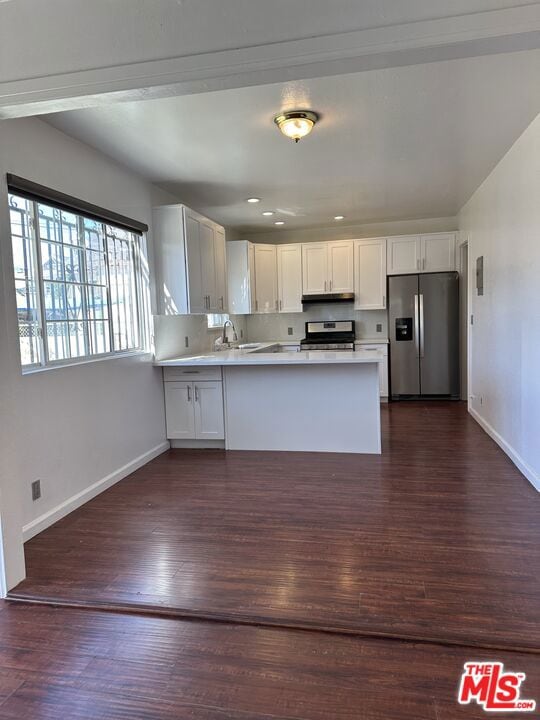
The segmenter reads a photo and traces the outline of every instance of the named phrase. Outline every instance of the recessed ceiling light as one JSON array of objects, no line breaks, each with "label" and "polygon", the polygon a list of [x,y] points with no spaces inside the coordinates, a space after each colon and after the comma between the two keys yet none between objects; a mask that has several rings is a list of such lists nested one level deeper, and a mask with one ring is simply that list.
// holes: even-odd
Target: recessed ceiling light
[{"label": "recessed ceiling light", "polygon": [[312,111],[288,111],[275,116],[274,121],[283,135],[292,139],[297,143],[302,138],[310,133],[319,118],[318,114]]},{"label": "recessed ceiling light", "polygon": [[280,226],[285,224],[284,221],[275,221],[274,225],[280,225]]},{"label": "recessed ceiling light", "polygon": [[247,201],[249,203],[256,203],[260,202],[260,198],[252,197],[250,198],[248,198]]},{"label": "recessed ceiling light", "polygon": [[270,216],[274,215],[274,212],[272,211],[265,211],[261,214],[264,216]]},{"label": "recessed ceiling light", "polygon": [[344,218],[344,216],[342,215],[336,215],[335,217],[334,215],[334,220],[339,221],[339,220],[343,220]]}]

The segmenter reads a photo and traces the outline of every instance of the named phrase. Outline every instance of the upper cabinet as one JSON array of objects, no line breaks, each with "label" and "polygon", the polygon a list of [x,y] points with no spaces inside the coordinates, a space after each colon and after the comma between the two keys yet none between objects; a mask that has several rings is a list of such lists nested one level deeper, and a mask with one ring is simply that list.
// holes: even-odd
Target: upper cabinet
[{"label": "upper cabinet", "polygon": [[277,270],[278,292],[278,307],[280,312],[302,312],[302,246],[299,244],[286,244],[277,246]]},{"label": "upper cabinet", "polygon": [[438,272],[451,271],[456,269],[455,261],[456,245],[455,233],[438,233],[430,235],[423,235],[420,237],[421,243],[422,271],[427,272]]},{"label": "upper cabinet", "polygon": [[328,291],[334,293],[338,293],[353,292],[354,288],[353,255],[353,241],[348,240],[344,241],[328,242]]},{"label": "upper cabinet", "polygon": [[227,243],[227,254],[229,310],[232,314],[241,314],[287,312],[302,312],[302,246],[298,244],[290,244],[277,246],[265,244],[253,244],[247,241],[233,241]]},{"label": "upper cabinet", "polygon": [[436,233],[427,235],[388,237],[387,242],[387,275],[427,272],[438,272],[455,270],[455,233]]},{"label": "upper cabinet", "polygon": [[328,252],[327,243],[310,243],[302,245],[303,285],[303,294],[307,295],[318,294],[323,294],[328,292]]},{"label": "upper cabinet", "polygon": [[355,310],[373,310],[386,309],[386,238],[354,240],[354,276]]},{"label": "upper cabinet", "polygon": [[264,244],[255,244],[254,249],[255,291],[255,311],[261,313],[277,312],[278,311],[276,249],[276,245]]},{"label": "upper cabinet", "polygon": [[228,303],[229,311],[233,314],[251,314],[255,312],[255,281],[254,258],[254,245],[247,241],[232,241],[226,243],[228,287]]},{"label": "upper cabinet", "polygon": [[302,244],[303,295],[309,295],[332,293],[353,292],[354,286],[353,257],[353,240]]},{"label": "upper cabinet", "polygon": [[158,284],[158,294],[161,314],[199,314],[226,311],[226,266],[225,233],[223,228],[200,214],[182,205],[156,207],[153,211],[153,234],[155,243]]},{"label": "upper cabinet", "polygon": [[389,237],[387,241],[387,274],[418,273],[421,269],[421,245],[419,236],[398,236],[396,237]]}]

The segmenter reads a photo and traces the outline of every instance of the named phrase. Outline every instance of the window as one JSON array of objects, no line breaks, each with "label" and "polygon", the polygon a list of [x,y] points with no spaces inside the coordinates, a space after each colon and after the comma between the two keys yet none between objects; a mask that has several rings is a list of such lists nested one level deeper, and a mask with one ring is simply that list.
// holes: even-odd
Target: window
[{"label": "window", "polygon": [[222,313],[220,314],[207,314],[207,325],[208,329],[222,328],[225,322],[230,319],[228,313]]},{"label": "window", "polygon": [[24,370],[142,349],[141,314],[141,270],[145,267],[139,234],[38,201],[11,194],[9,200],[21,359]]}]

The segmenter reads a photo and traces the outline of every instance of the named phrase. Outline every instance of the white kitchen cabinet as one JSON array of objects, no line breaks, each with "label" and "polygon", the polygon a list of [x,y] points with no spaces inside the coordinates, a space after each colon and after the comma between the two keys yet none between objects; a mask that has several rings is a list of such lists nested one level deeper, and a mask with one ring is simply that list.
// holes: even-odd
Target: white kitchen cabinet
[{"label": "white kitchen cabinet", "polygon": [[225,231],[218,227],[215,232],[214,244],[215,264],[215,271],[216,285],[215,289],[216,307],[218,311],[223,312],[228,311],[227,294],[227,271]]},{"label": "white kitchen cabinet", "polygon": [[224,440],[224,419],[223,388],[221,380],[212,380],[200,379],[192,381],[181,381],[164,379],[167,438],[173,440],[177,439],[186,440],[194,439],[199,440]]},{"label": "white kitchen cabinet", "polygon": [[388,275],[397,274],[416,273],[421,271],[421,245],[420,236],[398,236],[387,238],[387,271]]},{"label": "white kitchen cabinet", "polygon": [[302,246],[298,244],[287,244],[277,246],[277,273],[278,295],[278,306],[279,312],[302,312]]},{"label": "white kitchen cabinet", "polygon": [[373,238],[354,241],[354,276],[355,310],[373,310],[386,309],[386,265],[387,259],[386,238]]},{"label": "white kitchen cabinet", "polygon": [[353,292],[354,286],[353,241],[345,240],[347,241],[333,241],[328,243],[328,292],[339,293]]},{"label": "white kitchen cabinet", "polygon": [[215,233],[212,224],[203,220],[199,222],[199,237],[200,251],[201,273],[201,280],[204,296],[205,309],[209,312],[215,311],[216,307],[216,268],[214,246]]},{"label": "white kitchen cabinet", "polygon": [[307,243],[302,245],[303,295],[313,295],[331,293],[353,292],[354,282],[353,241],[346,240],[318,243]]},{"label": "white kitchen cabinet", "polygon": [[195,438],[195,416],[193,406],[193,383],[189,382],[178,382],[165,382],[165,404],[167,436],[170,439],[190,439]]},{"label": "white kitchen cabinet", "polygon": [[308,295],[323,294],[328,292],[328,247],[327,243],[307,243],[302,245],[303,292],[304,295]]},{"label": "white kitchen cabinet", "polygon": [[455,271],[455,233],[435,233],[412,236],[400,236],[387,238],[387,275],[429,272]]},{"label": "white kitchen cabinet", "polygon": [[222,382],[216,382],[202,381],[204,382],[193,382],[194,397],[195,439],[211,439],[215,440],[224,439],[224,419],[223,396]]},{"label": "white kitchen cabinet", "polygon": [[383,355],[383,361],[379,365],[379,386],[381,399],[387,400],[389,395],[388,364],[388,343],[377,344],[373,343],[355,342],[355,350],[359,350],[371,352],[381,352]]},{"label": "white kitchen cabinet", "polygon": [[247,241],[231,241],[226,243],[227,263],[228,306],[230,313],[235,315],[250,314],[255,313],[255,281],[254,258],[254,245]]},{"label": "white kitchen cabinet", "polygon": [[260,313],[275,313],[278,309],[277,284],[276,246],[268,244],[254,244],[254,251],[255,298],[255,312]]},{"label": "white kitchen cabinet", "polygon": [[161,314],[200,314],[226,310],[226,281],[225,234],[223,228],[207,218],[182,205],[172,205],[153,208],[153,233],[155,245],[157,285]]},{"label": "white kitchen cabinet", "polygon": [[456,242],[454,233],[438,233],[430,235],[421,235],[422,272],[442,272],[455,270],[455,262]]}]

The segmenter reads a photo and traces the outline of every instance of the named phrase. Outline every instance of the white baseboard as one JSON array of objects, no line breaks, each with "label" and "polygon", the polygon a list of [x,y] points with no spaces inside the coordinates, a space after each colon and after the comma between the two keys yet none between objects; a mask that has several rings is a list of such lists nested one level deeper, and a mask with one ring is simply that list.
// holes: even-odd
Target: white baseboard
[{"label": "white baseboard", "polygon": [[491,438],[495,441],[508,456],[520,471],[539,493],[540,491],[540,477],[501,436],[476,410],[469,406],[468,410],[471,415]]},{"label": "white baseboard", "polygon": [[32,521],[23,527],[23,542],[27,541],[91,499],[118,482],[156,457],[169,449],[170,445],[167,441],[156,446],[90,486]]},{"label": "white baseboard", "polygon": [[225,449],[225,440],[176,440],[172,439],[170,443],[172,449]]}]

